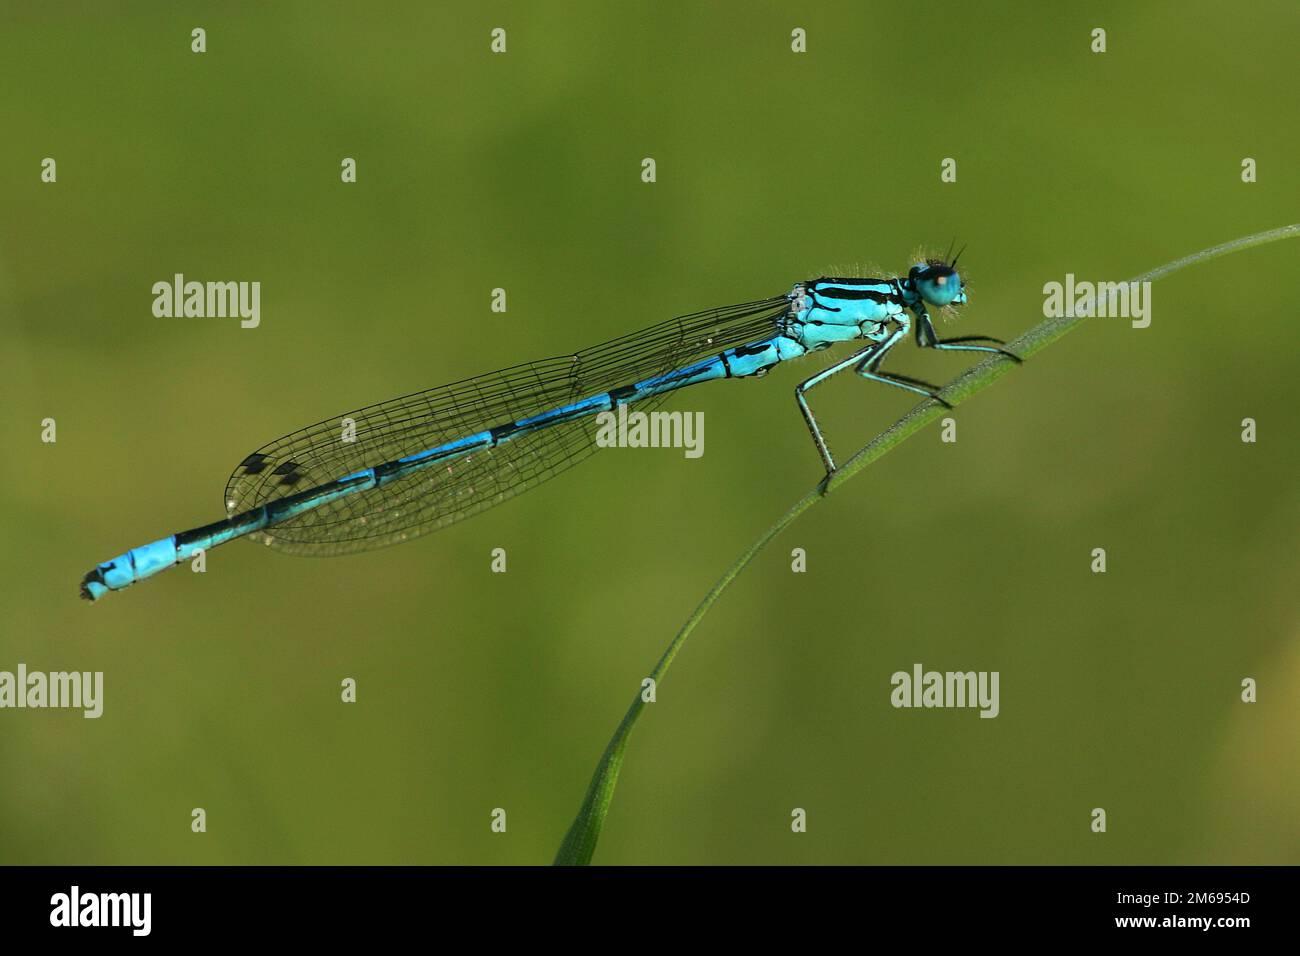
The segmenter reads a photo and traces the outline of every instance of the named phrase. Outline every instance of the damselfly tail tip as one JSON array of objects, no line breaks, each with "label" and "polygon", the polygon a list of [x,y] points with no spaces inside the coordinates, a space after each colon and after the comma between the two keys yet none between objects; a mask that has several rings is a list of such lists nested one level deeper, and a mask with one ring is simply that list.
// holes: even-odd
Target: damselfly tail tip
[{"label": "damselfly tail tip", "polygon": [[108,590],[104,582],[102,570],[97,567],[83,577],[79,590],[79,594],[82,599],[93,603]]}]

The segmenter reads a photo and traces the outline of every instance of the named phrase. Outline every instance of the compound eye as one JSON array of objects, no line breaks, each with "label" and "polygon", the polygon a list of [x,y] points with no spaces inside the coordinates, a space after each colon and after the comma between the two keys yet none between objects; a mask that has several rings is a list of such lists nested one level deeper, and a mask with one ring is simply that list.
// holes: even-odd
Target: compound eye
[{"label": "compound eye", "polygon": [[935,278],[935,282],[937,286],[942,286],[946,285],[947,280],[947,276],[943,275],[940,275]]}]

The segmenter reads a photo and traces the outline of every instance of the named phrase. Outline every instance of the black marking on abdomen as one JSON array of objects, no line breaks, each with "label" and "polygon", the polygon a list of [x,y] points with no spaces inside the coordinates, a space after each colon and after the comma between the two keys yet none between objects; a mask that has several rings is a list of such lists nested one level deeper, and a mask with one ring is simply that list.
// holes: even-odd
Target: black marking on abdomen
[{"label": "black marking on abdomen", "polygon": [[108,586],[101,569],[97,567],[84,576],[80,588],[80,597],[89,601],[93,601],[94,597],[91,590],[88,585],[93,582],[98,584],[108,590]]},{"label": "black marking on abdomen", "polygon": [[522,429],[517,423],[512,422],[508,424],[494,427],[489,432],[492,446],[499,444],[503,440],[508,438]]},{"label": "black marking on abdomen", "polygon": [[[382,479],[401,471],[410,467],[411,463],[398,459],[392,461],[386,462],[376,466],[372,469],[375,476],[375,486],[382,484]],[[468,455],[468,449],[463,453]]]},{"label": "black marking on abdomen", "polygon": [[264,507],[259,507],[227,519],[175,535],[175,544],[178,549],[200,540],[231,530],[238,532],[246,529],[251,530],[261,525],[264,518]]},{"label": "black marking on abdomen", "polygon": [[209,536],[219,531],[225,530],[231,522],[226,520],[184,532],[175,534],[176,548],[181,548],[193,542]]},{"label": "black marking on abdomen", "polygon": [[610,390],[608,394],[611,403],[611,407],[615,407],[619,404],[620,400],[628,398],[636,394],[638,390],[635,385],[627,385]]}]

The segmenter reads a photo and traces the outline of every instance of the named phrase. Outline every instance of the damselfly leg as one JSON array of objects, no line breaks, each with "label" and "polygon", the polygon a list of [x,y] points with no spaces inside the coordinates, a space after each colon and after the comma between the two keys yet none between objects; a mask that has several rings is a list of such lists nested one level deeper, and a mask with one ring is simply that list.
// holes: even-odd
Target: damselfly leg
[{"label": "damselfly leg", "polygon": [[[988,336],[974,335],[942,339],[938,337],[928,312],[921,312],[918,318],[915,335],[917,346],[942,350],[984,352],[1004,355],[1018,363],[1023,363],[1023,358],[1004,348],[996,347],[1005,344],[1003,340]],[[984,346],[965,344],[974,342],[992,342],[994,346]]]},{"label": "damselfly leg", "polygon": [[828,474],[833,473],[837,466],[805,397],[807,391],[836,374],[851,367],[862,377],[898,387],[933,399],[948,407],[952,407],[938,395],[938,387],[911,377],[881,372],[880,367],[886,354],[906,333],[906,328],[900,328],[884,341],[871,344],[795,386],[796,399]]}]

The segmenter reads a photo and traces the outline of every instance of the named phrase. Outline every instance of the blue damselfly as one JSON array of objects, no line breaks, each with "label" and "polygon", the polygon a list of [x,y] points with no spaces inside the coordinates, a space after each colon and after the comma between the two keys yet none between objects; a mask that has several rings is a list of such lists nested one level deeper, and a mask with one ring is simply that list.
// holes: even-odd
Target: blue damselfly
[{"label": "blue damselfly", "polygon": [[227,519],[138,547],[98,566],[83,578],[80,595],[93,601],[233,539],[249,536],[291,555],[338,555],[380,548],[442,528],[534,487],[594,452],[594,416],[634,402],[652,408],[677,389],[715,379],[761,376],[776,364],[847,341],[865,340],[863,347],[796,386],[796,399],[827,472],[837,466],[805,397],[807,390],[849,367],[861,376],[942,401],[935,385],[880,369],[889,350],[913,329],[918,346],[945,350],[991,352],[1020,360],[987,335],[939,339],[928,310],[965,304],[968,294],[955,265],[944,258],[918,262],[905,276],[883,279],[825,277],[796,284],[788,294],[682,316],[579,352],[517,366],[380,403],[301,429],[262,447],[239,463],[226,486]]}]

